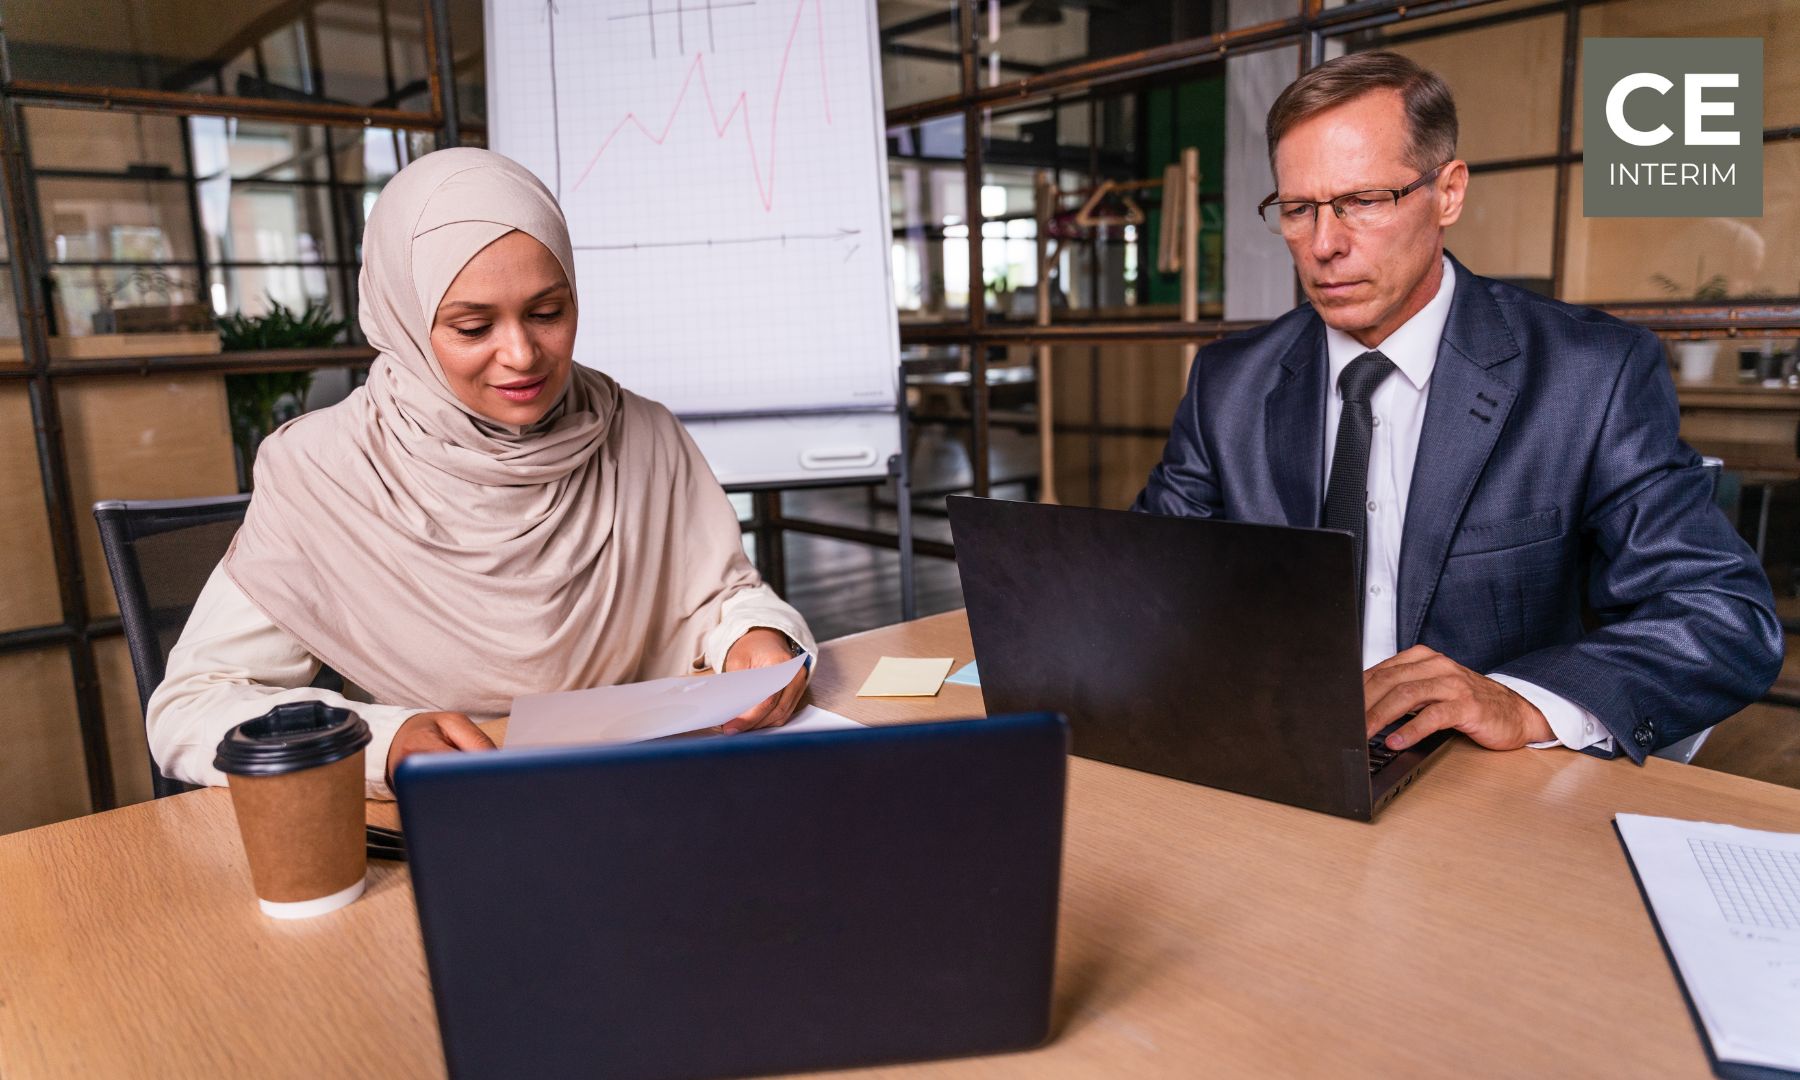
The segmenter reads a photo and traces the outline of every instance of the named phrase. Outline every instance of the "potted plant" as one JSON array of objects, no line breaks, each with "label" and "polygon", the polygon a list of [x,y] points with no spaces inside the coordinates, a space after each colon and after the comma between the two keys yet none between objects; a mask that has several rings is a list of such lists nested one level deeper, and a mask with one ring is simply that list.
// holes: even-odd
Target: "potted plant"
[{"label": "potted plant", "polygon": [[[1681,381],[1689,383],[1703,383],[1712,381],[1718,354],[1723,343],[1721,339],[1676,340],[1672,345],[1678,364]],[[1724,274],[1704,275],[1704,259],[1697,261],[1694,281],[1691,287],[1682,285],[1664,274],[1653,274],[1651,280],[1671,296],[1689,298],[1698,303],[1715,303],[1728,299],[1728,279]]]},{"label": "potted plant", "polygon": [[[237,451],[240,487],[247,492],[252,487],[255,454],[263,438],[281,424],[303,412],[313,376],[311,371],[232,374],[225,376],[233,439]],[[270,297],[267,313],[251,317],[238,313],[218,318],[222,351],[236,351],[326,347],[337,344],[349,325],[348,319],[334,319],[328,306],[314,300],[299,314]]]},{"label": "potted plant", "polygon": [[1015,288],[1005,268],[996,268],[986,273],[984,281],[987,306],[1003,315],[1011,314],[1012,300]]}]

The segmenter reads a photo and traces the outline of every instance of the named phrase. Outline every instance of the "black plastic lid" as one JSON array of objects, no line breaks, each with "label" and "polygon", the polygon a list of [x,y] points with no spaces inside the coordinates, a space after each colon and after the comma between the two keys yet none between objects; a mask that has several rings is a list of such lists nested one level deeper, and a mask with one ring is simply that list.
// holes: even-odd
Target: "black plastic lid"
[{"label": "black plastic lid", "polygon": [[218,746],[214,766],[227,774],[254,776],[278,775],[338,762],[366,746],[372,738],[367,722],[347,709],[326,706],[315,700],[278,705],[261,717],[238,724],[227,732]]}]

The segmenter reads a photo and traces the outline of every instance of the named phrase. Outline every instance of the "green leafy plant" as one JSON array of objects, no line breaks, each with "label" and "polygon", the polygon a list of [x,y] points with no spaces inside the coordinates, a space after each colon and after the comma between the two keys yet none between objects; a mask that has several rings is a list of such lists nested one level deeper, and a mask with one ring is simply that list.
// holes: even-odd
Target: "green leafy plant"
[{"label": "green leafy plant", "polygon": [[1010,278],[1005,268],[999,268],[988,271],[984,276],[985,294],[986,300],[998,305],[1003,309],[1009,304],[1016,285]]},{"label": "green leafy plant", "polygon": [[[226,382],[233,436],[240,460],[240,484],[246,491],[251,486],[255,454],[262,440],[280,424],[301,413],[314,377],[310,371],[268,372],[226,375]],[[238,312],[217,319],[223,351],[239,351],[326,347],[337,344],[350,325],[347,319],[335,319],[327,305],[314,301],[299,313],[270,298],[266,314],[251,317]]]},{"label": "green leafy plant", "polygon": [[1728,299],[1728,280],[1725,274],[1715,274],[1709,278],[1704,275],[1704,263],[1702,259],[1697,265],[1692,287],[1684,286],[1666,275],[1660,273],[1652,275],[1651,280],[1671,296],[1689,298],[1697,302],[1716,302]]}]

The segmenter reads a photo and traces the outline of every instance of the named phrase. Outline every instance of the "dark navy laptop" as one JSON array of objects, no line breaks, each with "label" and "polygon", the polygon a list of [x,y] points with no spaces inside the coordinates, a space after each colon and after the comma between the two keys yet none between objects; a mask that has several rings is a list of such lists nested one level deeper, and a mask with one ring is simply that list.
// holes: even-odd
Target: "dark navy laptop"
[{"label": "dark navy laptop", "polygon": [[1059,882],[1068,732],[1060,716],[1035,714],[870,729],[677,740],[625,746],[414,755],[399,765],[395,779],[444,1051],[454,1077],[712,1077],[848,1067],[1025,1049],[1048,1038]]}]

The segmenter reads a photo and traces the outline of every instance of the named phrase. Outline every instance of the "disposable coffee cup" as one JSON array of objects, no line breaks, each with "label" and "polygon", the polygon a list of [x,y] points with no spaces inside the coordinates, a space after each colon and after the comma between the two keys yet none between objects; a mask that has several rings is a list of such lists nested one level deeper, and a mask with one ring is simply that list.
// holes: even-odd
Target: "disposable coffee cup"
[{"label": "disposable coffee cup", "polygon": [[372,739],[367,723],[350,711],[311,701],[279,705],[263,716],[234,726],[221,740],[214,763],[228,778],[235,813],[261,911],[277,919],[305,919],[343,908],[361,895],[365,886],[364,749]]}]

